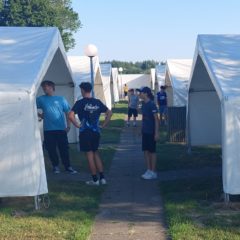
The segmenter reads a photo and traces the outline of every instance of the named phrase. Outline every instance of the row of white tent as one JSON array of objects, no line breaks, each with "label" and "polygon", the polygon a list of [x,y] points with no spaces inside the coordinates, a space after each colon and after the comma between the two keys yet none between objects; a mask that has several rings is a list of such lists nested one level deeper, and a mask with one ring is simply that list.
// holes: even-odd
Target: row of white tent
[{"label": "row of white tent", "polygon": [[[90,66],[88,57],[71,57],[67,58],[59,32],[56,28],[34,28],[0,27],[0,122],[1,126],[0,131],[0,181],[5,183],[0,190],[0,197],[13,196],[34,196],[47,193],[47,185],[35,99],[41,92],[40,84],[43,79],[48,79],[56,82],[56,93],[65,96],[71,105],[81,96],[78,85],[82,81],[90,81]],[[240,109],[239,105],[240,81],[240,35],[200,35],[197,41],[195,55],[193,60],[168,60],[166,66],[162,65],[157,66],[156,71],[151,71],[151,76],[157,75],[157,79],[151,77],[151,81],[145,76],[144,80],[138,81],[141,86],[131,86],[135,88],[147,85],[158,88],[162,84],[169,86],[173,106],[187,106],[188,140],[189,145],[222,144],[223,172],[223,189],[226,194],[240,194],[240,170],[238,144],[240,137]],[[94,87],[95,93],[110,109],[114,102],[119,101],[119,81],[121,80],[120,86],[127,82],[131,85],[130,76],[118,75],[117,69],[112,69],[110,64],[100,65],[97,56],[94,60]],[[76,133],[73,129],[68,139],[73,142],[76,137]],[[143,80],[143,75],[138,77]]]},{"label": "row of white tent", "polygon": [[169,106],[181,107],[186,105],[187,109],[187,136],[188,146],[215,145],[222,145],[222,168],[223,188],[224,194],[240,194],[240,153],[239,149],[240,135],[240,35],[199,35],[197,41],[193,60],[187,59],[175,59],[167,60],[166,64],[156,66],[156,76],[155,89],[158,90],[161,85],[165,85],[169,96]]}]

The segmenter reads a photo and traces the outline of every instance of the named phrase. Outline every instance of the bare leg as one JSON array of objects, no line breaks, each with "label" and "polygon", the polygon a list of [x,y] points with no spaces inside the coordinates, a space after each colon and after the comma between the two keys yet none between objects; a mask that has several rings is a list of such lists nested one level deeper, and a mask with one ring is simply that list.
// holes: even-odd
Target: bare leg
[{"label": "bare leg", "polygon": [[98,172],[103,172],[103,166],[102,161],[99,155],[99,153],[97,150],[95,153],[94,151],[94,156],[96,165]]},{"label": "bare leg", "polygon": [[97,173],[97,171],[94,159],[94,152],[90,151],[91,152],[87,152],[86,155],[88,161],[89,167],[90,170],[92,175],[96,175]]},{"label": "bare leg", "polygon": [[144,155],[147,167],[148,170],[151,170],[150,154],[148,151],[144,151]]},{"label": "bare leg", "polygon": [[149,153],[150,155],[150,163],[151,169],[150,170],[154,172],[156,172],[156,153]]}]

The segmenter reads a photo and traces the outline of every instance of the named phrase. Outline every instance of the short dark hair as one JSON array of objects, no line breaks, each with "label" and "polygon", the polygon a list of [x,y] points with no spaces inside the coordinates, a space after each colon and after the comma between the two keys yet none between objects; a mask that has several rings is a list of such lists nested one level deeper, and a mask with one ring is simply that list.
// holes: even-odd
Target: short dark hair
[{"label": "short dark hair", "polygon": [[41,87],[44,87],[46,85],[50,86],[54,89],[52,90],[55,90],[55,83],[49,80],[44,80],[43,82],[42,80]]},{"label": "short dark hair", "polygon": [[92,87],[91,83],[87,82],[83,82],[78,86],[86,92],[91,92],[92,88]]}]

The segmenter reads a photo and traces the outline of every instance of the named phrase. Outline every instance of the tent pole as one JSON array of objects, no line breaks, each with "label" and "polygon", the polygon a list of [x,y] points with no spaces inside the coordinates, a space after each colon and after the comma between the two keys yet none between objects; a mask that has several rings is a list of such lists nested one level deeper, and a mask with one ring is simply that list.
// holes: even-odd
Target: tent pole
[{"label": "tent pole", "polygon": [[226,205],[228,205],[230,201],[229,194],[225,193],[224,194],[224,201]]},{"label": "tent pole", "polygon": [[34,196],[35,210],[40,210],[40,199],[38,195],[36,196]]}]

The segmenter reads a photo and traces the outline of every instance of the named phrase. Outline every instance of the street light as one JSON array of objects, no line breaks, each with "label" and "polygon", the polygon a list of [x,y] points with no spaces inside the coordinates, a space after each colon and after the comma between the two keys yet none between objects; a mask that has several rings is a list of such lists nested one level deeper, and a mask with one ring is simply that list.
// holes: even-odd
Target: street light
[{"label": "street light", "polygon": [[98,51],[96,46],[92,44],[88,44],[84,49],[84,51],[85,55],[89,57],[90,59],[91,76],[92,94],[92,97],[95,97],[94,88],[94,77],[93,62],[93,57],[95,57],[97,55]]},{"label": "street light", "polygon": [[120,94],[123,99],[123,94],[122,90],[123,92],[122,79],[122,75],[123,69],[121,66],[118,70],[120,73],[121,79],[120,77],[121,83]]}]

